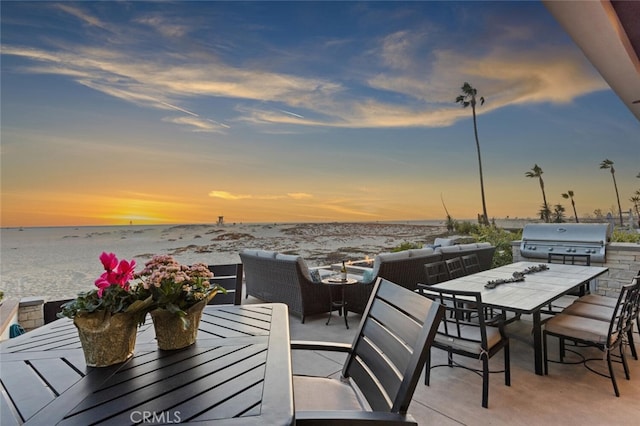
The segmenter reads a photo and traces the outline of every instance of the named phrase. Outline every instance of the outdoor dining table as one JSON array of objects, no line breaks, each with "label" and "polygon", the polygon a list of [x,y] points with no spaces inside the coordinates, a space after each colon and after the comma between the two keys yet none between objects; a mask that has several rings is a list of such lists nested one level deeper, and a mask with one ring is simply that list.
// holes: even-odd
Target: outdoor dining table
[{"label": "outdoor dining table", "polygon": [[514,272],[521,272],[531,267],[535,267],[541,264],[534,262],[517,262],[496,268],[483,271],[433,285],[438,288],[480,292],[483,304],[495,308],[510,312],[532,315],[533,328],[534,365],[536,374],[543,375],[543,350],[541,309],[551,302],[576,289],[607,272],[607,267],[586,266],[562,264],[544,264],[549,269],[525,275],[524,281],[499,284],[494,288],[485,287],[489,281],[512,279]]},{"label": "outdoor dining table", "polygon": [[0,345],[0,425],[5,426],[16,424],[60,425],[182,423],[228,425],[294,425],[294,414],[288,308],[283,304],[213,305],[205,308],[200,324],[196,343],[182,350],[166,351],[158,350],[150,319],[139,329],[134,356],[124,363],[98,368],[87,367],[75,327],[70,319],[60,319],[13,339],[7,340]]}]

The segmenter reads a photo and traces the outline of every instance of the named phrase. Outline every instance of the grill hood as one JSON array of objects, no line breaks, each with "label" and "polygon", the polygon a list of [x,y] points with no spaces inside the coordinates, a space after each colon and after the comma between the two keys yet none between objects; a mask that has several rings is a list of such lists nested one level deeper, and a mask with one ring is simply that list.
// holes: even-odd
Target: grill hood
[{"label": "grill hood", "polygon": [[549,253],[562,253],[589,254],[592,261],[604,262],[605,256],[605,249],[610,236],[610,227],[608,223],[581,223],[539,224],[526,224],[523,231],[520,249],[522,257],[541,258],[547,258]]}]

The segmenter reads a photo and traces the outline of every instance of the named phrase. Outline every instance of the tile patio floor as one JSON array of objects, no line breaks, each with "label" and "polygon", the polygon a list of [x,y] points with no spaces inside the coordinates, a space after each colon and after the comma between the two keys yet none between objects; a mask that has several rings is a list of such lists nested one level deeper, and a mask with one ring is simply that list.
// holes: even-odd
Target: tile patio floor
[{"label": "tile patio floor", "polygon": [[[507,326],[511,349],[511,387],[504,386],[504,376],[501,372],[490,376],[489,409],[481,408],[481,377],[467,370],[460,368],[439,367],[432,370],[430,387],[424,386],[424,371],[416,390],[409,411],[421,425],[598,425],[631,425],[640,424],[640,362],[633,359],[627,347],[626,351],[632,380],[625,380],[621,363],[614,366],[621,396],[616,398],[610,380],[587,370],[583,365],[550,364],[548,376],[536,376],[533,371],[533,355],[530,334],[531,322],[524,318]],[[310,316],[302,325],[298,317],[291,316],[290,331],[292,340],[315,340],[351,343],[361,318],[358,314],[349,314],[349,330],[345,329],[344,320],[334,313],[329,325],[325,325],[327,315]],[[325,352],[293,351],[293,373],[334,377],[339,376],[345,355]],[[443,351],[432,349],[433,365],[446,362],[446,355]],[[491,369],[502,370],[503,361],[501,353],[490,360]],[[589,364],[606,372],[606,362],[598,360]],[[553,347],[550,358],[557,353],[557,345],[554,338],[549,338]],[[460,358],[467,365],[480,365],[476,361]],[[635,337],[636,347],[640,350],[640,338],[636,330]],[[260,303],[259,299],[249,298],[242,303]],[[602,357],[602,353],[592,349],[593,357]]]}]

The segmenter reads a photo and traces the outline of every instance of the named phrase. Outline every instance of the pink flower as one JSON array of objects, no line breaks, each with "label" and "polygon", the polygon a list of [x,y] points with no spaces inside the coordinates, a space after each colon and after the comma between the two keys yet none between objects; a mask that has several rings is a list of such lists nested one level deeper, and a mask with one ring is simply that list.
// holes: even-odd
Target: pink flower
[{"label": "pink flower", "polygon": [[129,285],[128,284],[129,280],[133,279],[135,266],[136,266],[135,260],[131,260],[131,263],[125,260],[121,260],[115,273],[114,277],[114,282],[123,288],[128,289]]},{"label": "pink flower", "polygon": [[98,297],[102,297],[104,290],[112,285],[117,285],[128,291],[129,289],[129,280],[134,279],[134,269],[136,265],[135,260],[131,260],[131,262],[124,260],[119,261],[114,253],[109,253],[103,252],[99,258],[104,267],[105,271],[95,282],[95,284],[98,288]]},{"label": "pink flower", "polygon": [[118,260],[115,254],[113,253],[109,253],[103,252],[100,256],[100,260],[102,263],[106,271],[110,271],[114,270],[117,266],[118,264]]},{"label": "pink flower", "polygon": [[108,274],[109,273],[105,272],[95,281],[95,284],[98,288],[97,295],[101,298],[103,293],[105,289],[111,286],[111,284],[107,278]]}]

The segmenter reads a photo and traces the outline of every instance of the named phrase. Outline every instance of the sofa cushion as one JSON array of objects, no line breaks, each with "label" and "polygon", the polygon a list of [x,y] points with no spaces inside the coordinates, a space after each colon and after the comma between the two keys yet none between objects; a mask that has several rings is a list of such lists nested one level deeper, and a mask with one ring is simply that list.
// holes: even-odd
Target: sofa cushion
[{"label": "sofa cushion", "polygon": [[475,250],[478,248],[476,243],[471,243],[467,244],[462,244],[458,245],[461,251],[468,251]]},{"label": "sofa cushion", "polygon": [[434,252],[433,248],[423,248],[421,249],[412,249],[408,250],[409,254],[409,257],[414,257],[412,258],[419,257],[423,257],[428,256],[433,254]]},{"label": "sofa cushion", "polygon": [[291,255],[279,253],[278,252],[275,256],[275,259],[280,260],[292,262],[299,261],[297,260],[301,257],[297,255]]},{"label": "sofa cushion", "polygon": [[407,250],[403,251],[390,253],[382,253],[377,256],[378,257],[379,257],[381,262],[387,262],[405,259],[409,258],[410,254]]},{"label": "sofa cushion", "polygon": [[458,252],[460,251],[460,247],[458,245],[455,245],[451,246],[444,246],[439,248],[440,252],[445,253],[453,253]]},{"label": "sofa cushion", "polygon": [[454,245],[454,241],[453,239],[441,238],[435,238],[434,241],[434,245],[437,245],[443,247],[450,246]]},{"label": "sofa cushion", "polygon": [[259,249],[244,249],[243,253],[254,256],[258,257],[267,258],[275,258],[277,253],[275,251],[271,251]]}]

